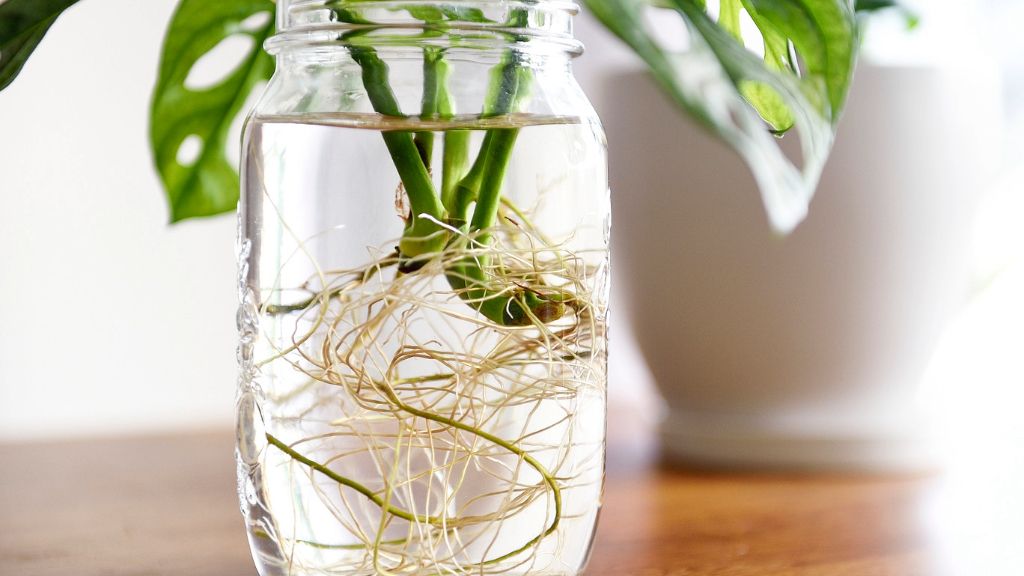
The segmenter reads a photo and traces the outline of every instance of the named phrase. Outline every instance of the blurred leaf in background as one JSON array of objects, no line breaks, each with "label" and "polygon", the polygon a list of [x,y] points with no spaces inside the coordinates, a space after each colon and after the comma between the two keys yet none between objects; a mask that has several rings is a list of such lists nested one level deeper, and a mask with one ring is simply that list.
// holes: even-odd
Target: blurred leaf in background
[{"label": "blurred leaf in background", "polygon": [[[760,187],[774,229],[788,232],[804,217],[833,142],[835,129],[852,79],[858,44],[858,29],[854,9],[847,0],[720,0],[716,22],[703,0],[585,0],[597,17],[646,61],[658,82],[677,104],[732,146],[748,163]],[[775,137],[792,129],[798,132],[803,155],[801,164],[786,156]],[[668,18],[683,22],[686,38],[664,38],[664,23]],[[760,46],[749,46],[740,24],[748,18],[760,34]]]},{"label": "blurred leaf in background", "polygon": [[6,88],[20,72],[30,56],[51,26],[66,9],[74,4],[79,0],[0,0],[0,90]]}]

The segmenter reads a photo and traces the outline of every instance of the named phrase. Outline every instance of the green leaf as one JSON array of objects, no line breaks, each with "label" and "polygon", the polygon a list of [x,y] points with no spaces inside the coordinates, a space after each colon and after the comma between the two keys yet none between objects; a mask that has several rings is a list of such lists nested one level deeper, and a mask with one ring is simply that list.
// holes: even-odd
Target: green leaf
[{"label": "green leaf", "polygon": [[739,85],[740,93],[746,101],[752,105],[764,121],[769,124],[773,133],[777,135],[782,135],[794,127],[795,117],[783,97],[769,85],[761,82],[751,81],[742,81]]},{"label": "green leaf", "polygon": [[49,29],[62,12],[74,4],[79,0],[0,0],[0,91],[10,85],[20,72],[30,56]]},{"label": "green leaf", "polygon": [[811,100],[819,99],[822,82],[828,103],[818,102],[821,114],[837,122],[844,104],[853,72],[857,43],[856,19],[846,0],[747,0],[755,11],[769,25],[789,39],[804,62],[807,69],[804,76],[805,90]]},{"label": "green leaf", "polygon": [[[742,6],[760,30],[765,49],[763,56],[748,50],[739,38],[739,0],[727,1],[717,23],[708,16],[703,0],[585,0],[594,14],[647,62],[656,80],[677,104],[734,148],[750,167],[758,183],[773,226],[780,231],[790,231],[804,216],[833,143],[835,130],[852,77],[858,42],[856,20],[847,0],[742,0]],[[664,45],[649,23],[674,17],[683,21],[689,34],[685,49],[679,50]],[[804,159],[801,166],[786,157],[773,133],[782,133],[792,126],[799,134]]]},{"label": "green leaf", "polygon": [[855,5],[855,10],[859,12],[884,10],[885,9],[894,8],[900,5],[894,0],[856,0]]},{"label": "green leaf", "polygon": [[465,22],[482,23],[492,23],[493,21],[487,17],[481,9],[477,8],[453,5],[443,5],[441,8],[449,20]]},{"label": "green leaf", "polygon": [[[150,137],[155,162],[169,200],[172,223],[189,218],[208,216],[234,210],[238,200],[239,184],[237,168],[227,155],[227,147],[237,145],[228,141],[230,127],[235,119],[246,112],[243,108],[252,90],[273,75],[274,60],[262,50],[262,43],[273,31],[274,2],[270,0],[181,0],[171,22],[164,41],[158,79],[151,106]],[[252,39],[251,47],[237,66],[212,86],[190,87],[185,84],[194,66],[224,40],[235,35],[245,35]],[[186,141],[199,142],[198,152],[193,162],[179,162],[179,152]],[[260,13],[269,14],[264,24],[252,30],[245,21]]]},{"label": "green leaf", "polygon": [[[740,90],[745,99],[755,108],[776,134],[783,134],[793,127],[795,119],[786,102],[778,92],[763,83],[745,81],[740,84]],[[764,51],[765,65],[770,69],[780,73],[793,72],[795,65],[790,58],[790,42],[786,37],[752,7],[750,0],[742,0],[742,4],[761,34]]]},{"label": "green leaf", "polygon": [[740,22],[740,17],[742,5],[740,0],[720,0],[719,11],[719,18],[718,23],[735,38],[741,42],[743,41]]},{"label": "green leaf", "polygon": [[395,10],[402,9],[406,10],[412,17],[425,22],[439,22],[445,20],[445,15],[438,7],[429,5],[425,6],[406,5],[399,8],[395,8]]},{"label": "green leaf", "polygon": [[889,10],[891,9],[902,14],[906,23],[908,29],[914,29],[919,25],[920,21],[919,15],[907,7],[903,2],[896,0],[856,0],[855,5],[855,11],[860,15]]}]

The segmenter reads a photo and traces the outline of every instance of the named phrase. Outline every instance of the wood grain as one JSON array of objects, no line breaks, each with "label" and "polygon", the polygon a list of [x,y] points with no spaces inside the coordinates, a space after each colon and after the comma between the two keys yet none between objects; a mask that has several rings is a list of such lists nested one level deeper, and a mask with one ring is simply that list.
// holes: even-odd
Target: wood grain
[{"label": "wood grain", "polygon": [[[632,448],[613,447],[602,519],[588,576],[862,576],[867,575],[930,576],[960,573],[981,576],[1010,576],[1024,572],[957,572],[926,513],[943,488],[939,478],[875,478],[701,473],[660,470]],[[254,576],[235,499],[231,433],[0,446],[0,576]]]}]

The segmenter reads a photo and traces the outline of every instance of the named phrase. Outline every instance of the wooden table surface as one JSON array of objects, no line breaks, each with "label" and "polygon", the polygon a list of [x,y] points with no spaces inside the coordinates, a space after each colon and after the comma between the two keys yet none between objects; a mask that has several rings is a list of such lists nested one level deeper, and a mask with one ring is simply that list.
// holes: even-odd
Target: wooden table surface
[{"label": "wooden table surface", "polygon": [[[612,445],[605,503],[593,558],[586,574],[593,576],[832,576],[913,575],[1024,576],[1024,519],[1015,513],[995,524],[988,521],[1001,515],[998,507],[977,512],[975,505],[994,501],[983,493],[974,502],[957,500],[955,482],[946,476],[870,477],[686,472],[661,469],[634,447]],[[0,576],[254,576],[235,496],[231,433],[200,435],[6,445],[0,445]]]}]

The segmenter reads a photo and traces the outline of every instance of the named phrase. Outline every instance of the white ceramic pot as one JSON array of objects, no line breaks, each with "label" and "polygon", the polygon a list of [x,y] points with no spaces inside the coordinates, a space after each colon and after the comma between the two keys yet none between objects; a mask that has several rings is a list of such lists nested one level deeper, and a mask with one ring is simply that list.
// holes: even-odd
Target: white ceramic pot
[{"label": "white ceramic pot", "polygon": [[678,114],[641,71],[609,77],[600,101],[615,108],[602,111],[610,141],[615,209],[615,266],[639,343],[670,411],[662,432],[664,452],[672,459],[729,466],[814,467],[873,469],[918,468],[930,462],[929,437],[916,408],[917,390],[944,326],[963,303],[970,288],[972,215],[995,164],[997,92],[970,85],[971,95],[965,95],[964,79],[932,68],[861,66],[840,135],[808,220],[787,238],[771,233],[751,175],[733,153]]}]

